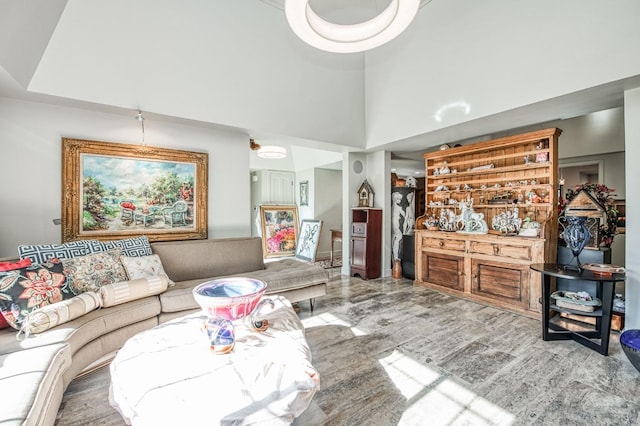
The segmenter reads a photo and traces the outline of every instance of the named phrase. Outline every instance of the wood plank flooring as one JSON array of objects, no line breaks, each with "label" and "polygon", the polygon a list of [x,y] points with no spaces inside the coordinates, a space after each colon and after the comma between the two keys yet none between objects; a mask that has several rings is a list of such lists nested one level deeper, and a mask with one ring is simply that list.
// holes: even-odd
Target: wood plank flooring
[{"label": "wood plank flooring", "polygon": [[[640,425],[640,376],[621,351],[617,333],[612,333],[609,356],[605,357],[572,341],[542,342],[540,321],[412,285],[410,280],[379,279],[367,281],[340,275],[338,269],[331,269],[332,277],[326,296],[316,299],[315,311],[311,313],[307,302],[300,303],[300,316],[305,324],[307,338],[313,353],[313,363],[320,373],[321,387],[308,410],[295,421],[297,425],[590,425]],[[109,369],[101,368],[72,382],[65,393],[56,425],[124,425],[122,418],[108,403]]]}]

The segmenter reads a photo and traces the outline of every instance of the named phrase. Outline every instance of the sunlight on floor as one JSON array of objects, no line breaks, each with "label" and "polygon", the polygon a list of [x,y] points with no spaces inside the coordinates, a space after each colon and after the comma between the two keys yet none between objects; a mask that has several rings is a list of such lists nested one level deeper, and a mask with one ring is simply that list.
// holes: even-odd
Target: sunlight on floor
[{"label": "sunlight on floor", "polygon": [[329,313],[324,313],[317,316],[306,318],[302,320],[305,329],[313,327],[325,326],[330,325],[336,325],[349,327],[356,337],[368,334],[355,327],[351,327],[351,324]]},{"label": "sunlight on floor", "polygon": [[433,425],[469,424],[478,425],[512,425],[515,421],[515,416],[492,403],[478,396],[449,377],[442,376],[437,372],[396,351],[379,361],[399,390],[411,403],[410,407],[405,411],[399,424],[423,424],[428,417],[428,424]]}]

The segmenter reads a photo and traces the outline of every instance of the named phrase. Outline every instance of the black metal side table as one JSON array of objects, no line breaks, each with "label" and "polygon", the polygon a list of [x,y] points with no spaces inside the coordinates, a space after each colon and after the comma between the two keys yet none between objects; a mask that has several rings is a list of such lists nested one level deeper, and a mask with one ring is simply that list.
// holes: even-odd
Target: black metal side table
[{"label": "black metal side table", "polygon": [[[624,273],[601,274],[586,270],[578,271],[564,268],[563,264],[547,263],[543,264],[533,264],[529,268],[542,274],[542,336],[544,341],[561,340],[573,340],[606,356],[608,355],[610,331],[611,327],[612,308],[616,282],[625,281]],[[591,312],[585,312],[557,306],[550,301],[551,291],[551,278],[561,278],[567,280],[576,280],[591,281],[596,283],[596,295],[602,302],[601,308]],[[584,316],[595,317],[595,330],[575,331],[567,329],[555,323],[550,323],[550,311],[562,312]],[[593,341],[599,339],[599,343]]]}]

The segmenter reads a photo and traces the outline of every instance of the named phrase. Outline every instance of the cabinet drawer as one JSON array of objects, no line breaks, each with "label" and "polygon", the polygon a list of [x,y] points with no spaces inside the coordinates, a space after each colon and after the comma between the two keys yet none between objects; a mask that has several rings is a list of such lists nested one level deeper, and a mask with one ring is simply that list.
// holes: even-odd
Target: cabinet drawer
[{"label": "cabinet drawer", "polygon": [[352,225],[352,235],[354,236],[365,237],[367,228],[366,223],[358,222],[353,222]]},{"label": "cabinet drawer", "polygon": [[465,251],[465,240],[455,240],[442,238],[424,237],[422,239],[422,248],[437,248],[445,250],[449,250],[461,252]]},{"label": "cabinet drawer", "polygon": [[531,246],[525,246],[509,244],[484,242],[470,241],[470,252],[472,253],[483,254],[493,256],[517,259],[526,260],[531,260]]}]

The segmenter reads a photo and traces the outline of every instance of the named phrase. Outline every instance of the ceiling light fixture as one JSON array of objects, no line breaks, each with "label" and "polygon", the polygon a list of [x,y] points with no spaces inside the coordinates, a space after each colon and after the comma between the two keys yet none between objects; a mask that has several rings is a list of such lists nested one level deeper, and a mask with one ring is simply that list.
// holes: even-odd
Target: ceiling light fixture
[{"label": "ceiling light fixture", "polygon": [[267,159],[281,159],[287,157],[287,152],[284,147],[276,146],[263,146],[258,150],[257,154],[259,157]]},{"label": "ceiling light fixture", "polygon": [[285,0],[285,12],[287,21],[295,34],[309,45],[325,51],[339,53],[348,53],[359,52],[375,48],[390,41],[404,31],[413,20],[420,6],[420,0],[392,0],[388,7],[375,17],[365,22],[349,25],[341,25],[326,21],[317,15],[309,5],[309,0]]}]

